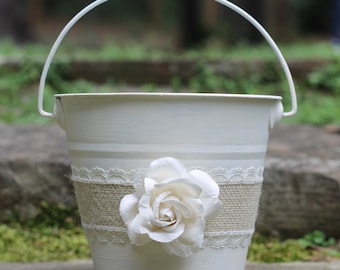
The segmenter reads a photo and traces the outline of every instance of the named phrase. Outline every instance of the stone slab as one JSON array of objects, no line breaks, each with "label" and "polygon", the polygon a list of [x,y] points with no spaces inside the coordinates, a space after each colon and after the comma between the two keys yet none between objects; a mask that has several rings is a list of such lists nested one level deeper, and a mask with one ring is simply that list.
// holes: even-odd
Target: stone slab
[{"label": "stone slab", "polygon": [[315,230],[321,230],[336,237],[340,237],[340,214],[340,136],[337,129],[322,128],[310,126],[284,125],[279,125],[273,131],[270,138],[267,157],[265,165],[264,182],[257,225],[257,230],[267,230],[276,232],[283,236],[292,237],[298,237]]},{"label": "stone slab", "polygon": [[67,177],[70,173],[69,165],[70,161],[67,153],[65,136],[63,130],[54,125],[48,126],[24,126],[0,125],[0,220],[10,216],[13,210],[17,212],[22,220],[33,217],[37,214],[37,208],[42,200],[52,204],[61,203],[68,205],[74,205],[75,201],[72,186]]}]

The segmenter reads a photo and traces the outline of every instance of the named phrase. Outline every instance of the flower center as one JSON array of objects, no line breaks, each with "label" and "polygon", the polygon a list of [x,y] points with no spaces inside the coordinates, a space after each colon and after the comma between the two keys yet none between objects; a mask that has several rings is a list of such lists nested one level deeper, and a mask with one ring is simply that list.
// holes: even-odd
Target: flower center
[{"label": "flower center", "polygon": [[174,224],[176,221],[176,216],[172,207],[163,207],[165,208],[161,207],[165,205],[161,204],[160,210],[159,213],[159,219],[162,221],[171,223],[167,226]]}]

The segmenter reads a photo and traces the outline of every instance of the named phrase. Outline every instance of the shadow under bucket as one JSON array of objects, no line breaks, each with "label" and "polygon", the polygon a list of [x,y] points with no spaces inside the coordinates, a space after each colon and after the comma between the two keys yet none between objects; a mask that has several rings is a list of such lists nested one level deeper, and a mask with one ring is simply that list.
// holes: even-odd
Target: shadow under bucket
[{"label": "shadow under bucket", "polygon": [[145,270],[149,269],[178,270],[240,270],[244,269],[248,249],[254,229],[263,179],[264,162],[270,129],[284,116],[293,115],[296,111],[296,98],[294,86],[288,67],[276,45],[261,26],[249,15],[228,1],[218,1],[246,18],[264,35],[278,57],[287,77],[292,97],[292,110],[284,114],[280,96],[258,95],[147,93],[67,94],[56,95],[54,114],[43,111],[43,93],[47,72],[53,57],[62,39],[74,23],[93,8],[106,1],[98,0],[81,11],[63,30],[52,49],[44,67],[39,92],[39,110],[42,116],[55,117],[66,133],[72,166],[72,177],[83,227],[90,244],[95,270]]}]

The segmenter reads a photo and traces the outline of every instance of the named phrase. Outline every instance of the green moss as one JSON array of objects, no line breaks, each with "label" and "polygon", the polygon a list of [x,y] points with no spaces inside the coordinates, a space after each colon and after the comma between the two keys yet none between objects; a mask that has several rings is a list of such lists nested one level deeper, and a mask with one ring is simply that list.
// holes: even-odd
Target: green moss
[{"label": "green moss", "polygon": [[[37,227],[29,227],[15,223],[0,225],[0,261],[7,262],[27,262],[50,261],[61,261],[79,259],[90,258],[90,250],[86,239],[81,228],[77,227],[67,229],[50,226],[44,227],[37,223]],[[259,235],[255,235],[249,249],[248,256],[248,261],[272,263],[298,261],[327,260],[331,258],[340,258],[340,250],[334,245],[322,246],[314,245],[313,248],[304,246],[299,240],[292,239],[283,241],[276,238],[269,238]]]},{"label": "green moss", "polygon": [[[88,243],[80,225],[79,215],[77,209],[73,208],[69,208],[64,205],[49,205],[45,202],[42,202],[40,212],[35,218],[25,222],[20,222],[15,216],[0,226],[0,261],[5,262],[28,262],[51,261],[61,261],[79,259],[90,258],[90,251]],[[272,237],[267,237],[257,234],[254,235],[248,254],[248,260],[258,262],[263,262],[272,263],[297,261],[326,260],[332,258],[340,258],[340,251],[336,240],[326,236],[322,231],[316,231],[306,235],[300,239],[291,239],[282,241],[278,238]]]},{"label": "green moss", "polygon": [[[66,40],[58,50],[55,58],[59,61],[66,61],[71,59],[88,60],[139,60],[162,59],[183,59],[183,58],[196,60],[207,59],[233,59],[256,60],[271,60],[275,59],[275,54],[266,42],[257,45],[245,43],[241,43],[237,45],[229,45],[222,42],[208,42],[203,46],[188,50],[180,51],[174,48],[168,48],[164,49],[149,45],[145,45],[131,41],[121,46],[116,41],[109,41],[97,47],[91,47],[81,46],[70,43]],[[305,59],[335,59],[335,55],[331,43],[327,41],[320,41],[310,42],[298,41],[285,44],[279,44],[281,51],[288,60]],[[52,44],[48,46],[40,44],[29,44],[25,46],[18,46],[9,40],[4,40],[0,42],[0,56],[4,56],[16,59],[37,59],[43,61],[46,57]]]},{"label": "green moss", "polygon": [[25,262],[52,261],[56,260],[60,261],[85,258],[89,258],[90,254],[87,241],[80,226],[80,220],[78,210],[73,207],[71,208],[61,204],[55,205],[50,205],[45,202],[42,202],[39,210],[39,214],[33,219],[23,222],[20,221],[17,215],[13,214],[11,218],[0,225],[0,261],[13,262]]},{"label": "green moss", "polygon": [[281,241],[276,238],[266,238],[260,235],[255,235],[253,238],[252,243],[249,249],[248,255],[248,259],[251,261],[259,262],[276,263],[280,262],[303,261],[307,261],[313,257],[313,253],[312,251],[302,247],[296,240],[291,240]]},{"label": "green moss", "polygon": [[248,260],[256,262],[276,263],[298,261],[314,261],[327,260],[340,257],[340,249],[333,237],[327,237],[325,233],[317,230],[306,235],[300,239],[291,239],[281,240],[276,237],[267,237],[257,234],[254,235],[248,254]]},{"label": "green moss", "polygon": [[[105,44],[101,50],[92,51],[88,49],[82,50],[78,48],[73,52],[68,50],[61,50],[49,72],[45,93],[44,106],[47,111],[53,111],[54,93],[99,92],[116,92],[124,82],[110,82],[99,84],[82,80],[68,81],[69,62],[70,58],[105,60],[120,59],[124,60],[153,59],[163,58],[168,59],[181,59],[185,58],[198,59],[199,65],[197,74],[184,83],[179,77],[172,78],[171,85],[174,92],[188,91],[195,92],[265,94],[283,95],[285,108],[289,106],[290,102],[288,92],[288,88],[282,75],[282,71],[278,68],[273,54],[268,46],[247,46],[241,45],[232,49],[209,47],[198,50],[174,54],[168,53],[163,54],[157,51],[137,46],[119,48],[111,44]],[[48,50],[44,50],[41,45],[33,45],[25,47],[17,47],[9,42],[1,42],[0,47],[0,54],[13,58],[18,58],[21,62],[20,67],[10,66],[0,66],[0,122],[13,123],[45,123],[51,121],[38,115],[37,108],[38,83],[43,62]],[[334,60],[332,64],[310,74],[305,81],[298,84],[297,89],[299,109],[297,115],[284,121],[288,122],[318,125],[335,124],[340,124],[339,91],[340,87],[339,74],[340,66],[339,61]],[[251,61],[257,57],[267,61],[262,72],[251,75],[247,74],[235,74],[232,79],[213,72],[204,62],[210,59],[245,59]],[[332,51],[329,44],[320,42],[306,46],[298,43],[283,46],[284,54],[289,58],[323,58],[332,59]],[[154,92],[159,86],[151,82],[141,87],[143,91]]]},{"label": "green moss", "polygon": [[59,261],[86,258],[90,256],[88,244],[84,236],[81,228],[66,229],[55,227],[45,227],[39,226],[36,228],[29,228],[24,225],[13,224],[0,225],[0,261],[11,262],[27,262],[50,261]]}]

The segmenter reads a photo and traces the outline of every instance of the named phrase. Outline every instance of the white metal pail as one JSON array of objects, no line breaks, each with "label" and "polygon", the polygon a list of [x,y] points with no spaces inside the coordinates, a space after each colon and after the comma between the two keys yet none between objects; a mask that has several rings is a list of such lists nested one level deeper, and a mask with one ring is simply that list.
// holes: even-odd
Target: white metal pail
[{"label": "white metal pail", "polygon": [[284,116],[294,115],[297,109],[295,90],[289,69],[278,48],[266,31],[248,14],[230,2],[222,0],[218,1],[241,15],[253,24],[263,35],[277,55],[287,77],[292,99],[292,111],[284,113],[280,97],[260,95],[145,93],[70,94],[56,95],[54,114],[43,111],[43,94],[47,73],[53,57],[60,43],[73,24],[89,11],[107,0],[97,0],[77,14],[60,34],[49,55],[42,74],[38,102],[41,115],[55,118],[66,133],[72,166],[72,176],[83,227],[90,243],[95,270],[145,270],[149,269],[178,270],[242,270],[245,266],[247,252],[254,229],[263,178],[264,161],[270,129]]}]

